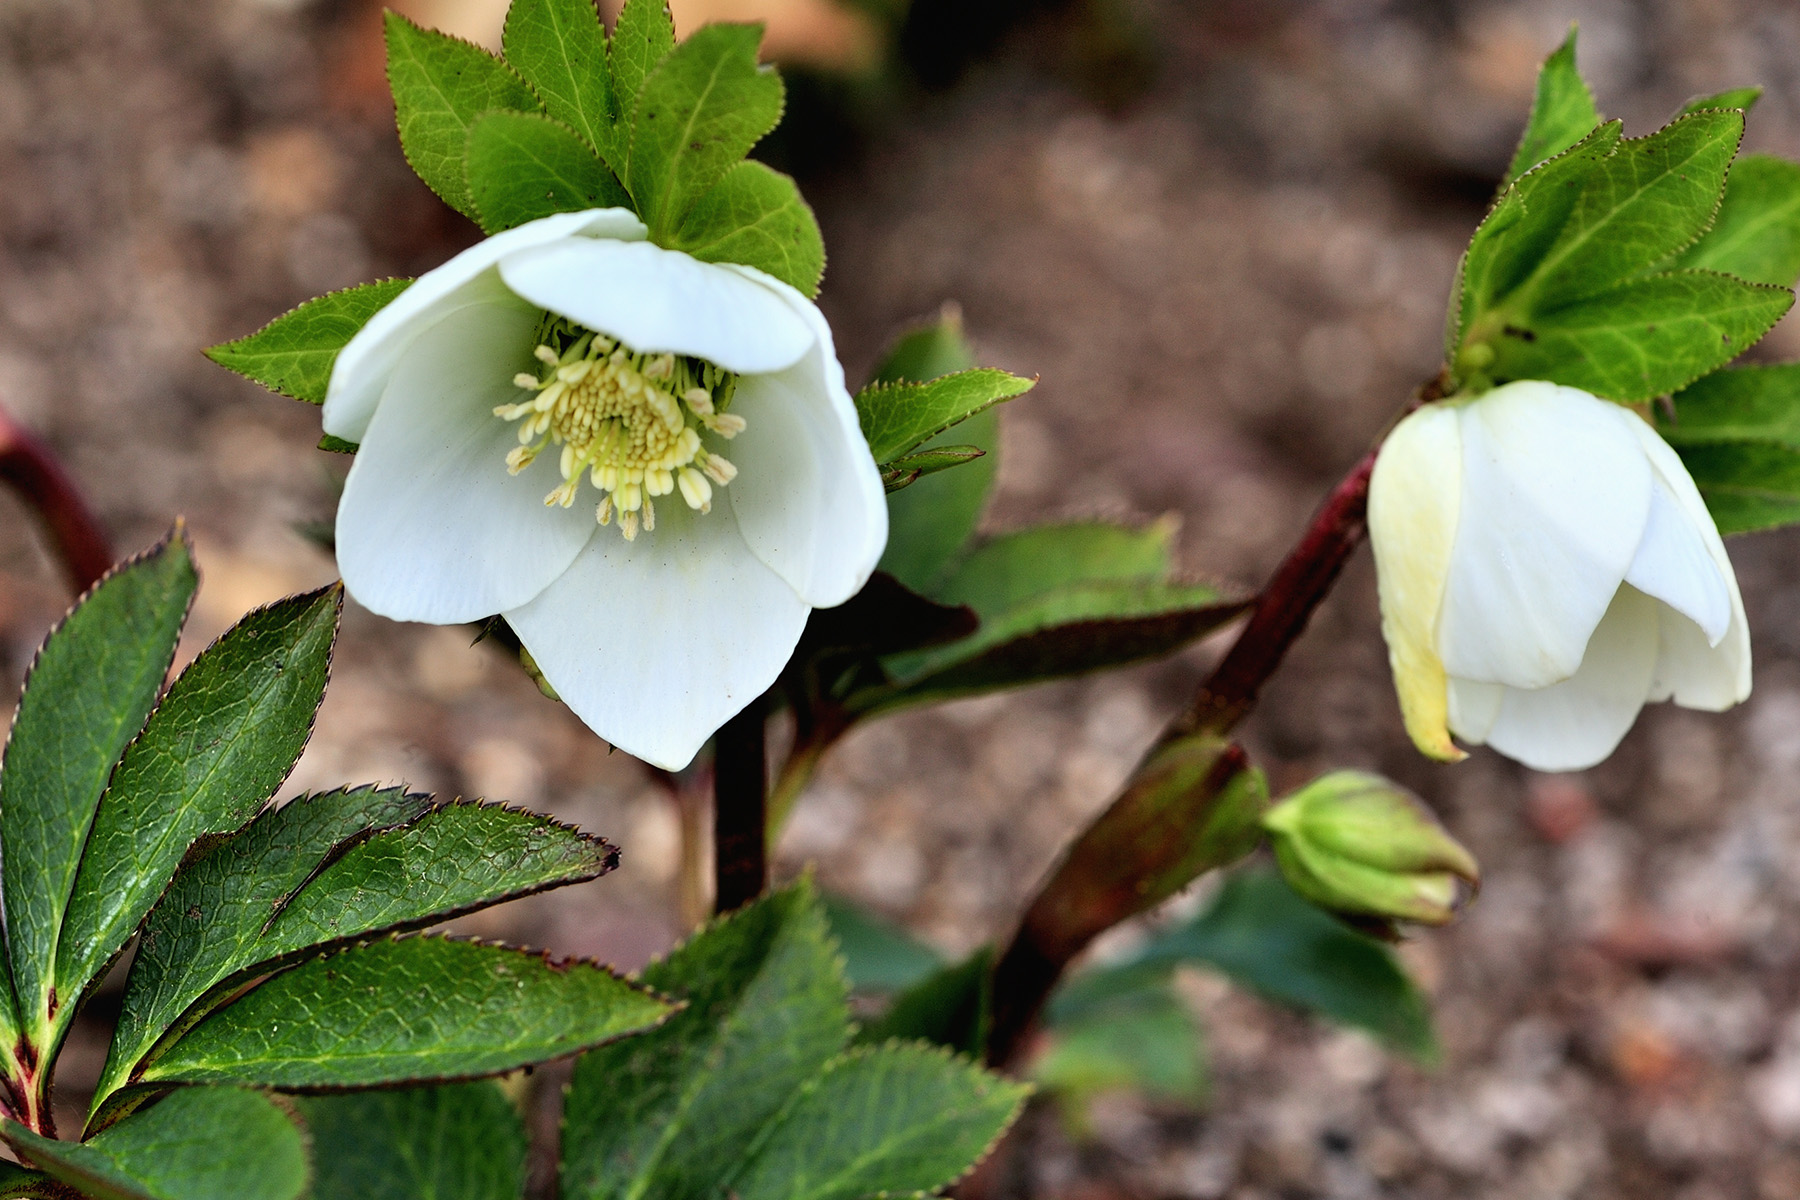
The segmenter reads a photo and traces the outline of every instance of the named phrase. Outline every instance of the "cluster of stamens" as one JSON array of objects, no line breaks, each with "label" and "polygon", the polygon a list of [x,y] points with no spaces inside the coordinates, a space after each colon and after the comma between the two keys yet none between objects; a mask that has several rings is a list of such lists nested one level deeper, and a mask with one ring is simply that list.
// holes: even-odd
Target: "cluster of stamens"
[{"label": "cluster of stamens", "polygon": [[710,511],[714,485],[725,486],[738,474],[735,465],[702,445],[702,430],[729,440],[745,429],[744,418],[725,411],[735,387],[735,377],[708,362],[669,354],[650,355],[634,352],[615,340],[554,317],[547,322],[534,353],[545,369],[539,374],[520,372],[513,383],[534,395],[520,403],[495,407],[495,415],[518,424],[519,445],[506,456],[508,471],[516,476],[550,446],[559,446],[562,483],[545,497],[545,505],[573,505],[583,473],[602,494],[595,518],[604,527],[616,518],[627,541],[656,526],[654,499],[679,489],[688,507],[703,514]]}]

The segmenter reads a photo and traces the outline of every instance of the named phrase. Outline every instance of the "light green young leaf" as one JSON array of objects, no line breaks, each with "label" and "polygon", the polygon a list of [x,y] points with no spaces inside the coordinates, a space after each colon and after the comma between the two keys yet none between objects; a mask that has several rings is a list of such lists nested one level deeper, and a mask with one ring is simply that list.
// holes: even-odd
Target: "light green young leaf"
[{"label": "light green young leaf", "polygon": [[[162,687],[198,581],[186,532],[179,526],[161,545],[109,573],[51,634],[32,665],[13,723],[0,774],[0,849],[11,973],[20,1008],[14,1016],[12,985],[0,990],[0,1018],[10,1039],[26,1031],[41,1050],[47,1047],[49,1014],[57,991],[53,967],[69,897],[93,819],[114,764],[144,724]],[[65,1005],[71,997],[63,988],[59,998]]]},{"label": "light green young leaf", "polygon": [[1800,277],[1800,164],[1768,155],[1747,155],[1734,162],[1715,223],[1697,242],[1671,261],[1671,266],[1715,270],[1756,282],[1791,288]]},{"label": "light green young leaf", "polygon": [[1688,101],[1676,115],[1680,116],[1695,112],[1713,109],[1738,109],[1748,113],[1760,98],[1764,90],[1761,86],[1750,86],[1696,97]]},{"label": "light green young leaf", "polygon": [[1506,176],[1509,184],[1537,164],[1563,152],[1588,135],[1602,121],[1590,91],[1578,72],[1575,61],[1576,31],[1572,26],[1563,44],[1545,60],[1538,76],[1536,94],[1529,120]]},{"label": "light green young leaf", "polygon": [[[628,156],[633,122],[643,81],[675,47],[673,20],[665,0],[624,0],[607,50],[617,124],[614,145]],[[615,169],[625,179],[627,163],[612,159]]]},{"label": "light green young leaf", "polygon": [[952,1183],[984,1156],[1018,1113],[1030,1089],[988,1073],[946,1051],[915,1045],[893,1044],[856,1050],[832,1062],[780,1115],[732,1181],[728,1192],[740,1200],[861,1200],[869,1196],[930,1195]]},{"label": "light green young leaf", "polygon": [[1618,401],[1637,402],[1672,392],[1727,363],[1759,340],[1792,306],[1795,296],[1784,288],[1750,283],[1715,272],[1682,270],[1641,277],[1576,302],[1509,322],[1495,341],[1491,372],[1495,380],[1540,379],[1575,387]]},{"label": "light green young leaf", "polygon": [[307,1147],[302,1133],[277,1102],[257,1092],[230,1087],[181,1089],[84,1143],[67,1142],[41,1136],[10,1120],[0,1122],[0,1137],[51,1175],[96,1200],[296,1200],[307,1192],[309,1177]]},{"label": "light green young leaf", "polygon": [[1759,531],[1800,523],[1800,449],[1774,440],[1686,444],[1678,447],[1681,458],[1701,493],[1722,535]]},{"label": "light green young leaf", "polygon": [[169,883],[187,850],[201,837],[233,830],[250,818],[273,794],[302,752],[324,692],[342,599],[342,587],[334,586],[274,603],[245,617],[182,672],[119,763],[99,805],[76,876],[57,953],[54,983],[60,1002],[58,1028],[67,1028],[75,1003],[121,949]]},{"label": "light green young leaf", "polygon": [[696,201],[713,188],[781,118],[784,90],[778,74],[758,64],[757,53],[762,34],[761,25],[712,24],[699,29],[668,54],[643,81],[633,117],[626,183],[653,241],[666,245]]},{"label": "light green young leaf", "polygon": [[519,1112],[495,1084],[482,1081],[429,1088],[371,1091],[294,1098],[295,1103],[312,1136],[316,1178],[310,1200],[520,1200],[524,1194],[527,1138]]},{"label": "light green young leaf", "polygon": [[900,491],[888,494],[889,538],[878,568],[891,574],[912,590],[928,595],[975,532],[998,472],[1000,443],[997,411],[991,407],[921,446],[927,451],[950,444],[971,445],[985,452],[983,456],[956,470],[935,473]]},{"label": "light green young leaf", "polygon": [[542,102],[549,116],[571,128],[618,173],[624,169],[622,147],[616,146],[615,129],[619,109],[614,100],[611,75],[607,60],[607,39],[592,0],[513,0],[506,14],[502,44],[506,62],[518,71]]},{"label": "light green young leaf", "polygon": [[910,486],[922,478],[956,466],[966,465],[985,456],[986,451],[969,444],[939,446],[900,457],[882,465],[881,476],[885,491],[890,494]]},{"label": "light green young leaf", "polygon": [[905,382],[869,385],[855,396],[860,424],[877,463],[885,464],[918,449],[931,439],[993,405],[1029,391],[1037,382],[991,368],[979,368],[942,376],[925,383]]},{"label": "light green young leaf", "polygon": [[473,220],[479,220],[469,189],[466,162],[469,129],[479,116],[494,108],[536,113],[543,108],[530,88],[510,66],[473,44],[419,26],[390,9],[385,15],[389,81],[395,105],[398,133],[406,158],[420,178],[449,205]]},{"label": "light green young leaf", "polygon": [[802,883],[720,919],[640,975],[643,984],[688,1003],[657,1031],[589,1053],[578,1061],[565,1105],[561,1193],[570,1200],[650,1195],[674,1197],[722,1194],[758,1135],[797,1091],[843,1048],[848,1036],[847,988],[810,885]]},{"label": "light green young leaf", "polygon": [[414,821],[431,807],[431,798],[398,790],[365,788],[300,797],[277,809],[266,811],[240,833],[217,842],[183,866],[146,923],[132,967],[105,1067],[95,1090],[90,1113],[96,1113],[165,1032],[201,997],[248,966],[277,957],[260,946],[263,931],[285,900],[316,874],[332,851],[376,830]]},{"label": "light green young leaf", "polygon": [[339,352],[376,312],[387,305],[410,285],[411,279],[390,279],[348,288],[310,300],[244,338],[214,346],[204,351],[211,360],[280,394],[315,404],[323,404],[332,370]]},{"label": "light green young leaf", "polygon": [[542,956],[505,947],[431,936],[412,936],[353,947],[283,972],[195,1026],[142,1073],[144,1084],[226,1082],[285,1088],[351,1087],[470,1078],[501,1073],[575,1052],[656,1025],[672,1006],[588,961],[553,962]]},{"label": "light green young leaf", "polygon": [[608,207],[631,208],[630,198],[602,161],[575,130],[551,117],[495,109],[475,119],[469,131],[467,170],[472,203],[483,231],[492,234],[556,213]]},{"label": "light green young leaf", "polygon": [[1749,441],[1769,441],[1800,449],[1800,362],[1739,367],[1713,372],[1673,396],[1673,418],[1659,411],[1656,424],[1659,433],[1678,450],[1692,445]]},{"label": "light green young leaf", "polygon": [[816,219],[791,178],[757,162],[745,160],[730,168],[718,184],[700,196],[667,243],[703,261],[749,265],[789,284],[808,297],[816,296],[825,265],[825,250]]}]

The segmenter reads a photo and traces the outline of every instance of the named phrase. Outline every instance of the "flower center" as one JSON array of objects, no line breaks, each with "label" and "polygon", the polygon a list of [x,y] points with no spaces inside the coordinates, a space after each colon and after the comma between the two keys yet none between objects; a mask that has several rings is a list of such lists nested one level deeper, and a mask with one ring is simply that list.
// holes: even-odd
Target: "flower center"
[{"label": "flower center", "polygon": [[521,372],[513,383],[534,395],[520,403],[495,407],[494,415],[518,423],[519,446],[506,455],[508,471],[516,476],[550,446],[561,446],[560,471],[564,482],[545,497],[545,505],[572,506],[584,472],[601,495],[595,518],[603,527],[616,518],[627,541],[655,527],[654,497],[667,495],[678,489],[691,510],[710,512],[714,484],[723,487],[737,475],[736,467],[703,445],[702,431],[730,440],[746,427],[743,418],[727,412],[737,377],[710,363],[686,356],[638,354],[612,338],[548,316],[534,354],[542,366],[539,373]]}]

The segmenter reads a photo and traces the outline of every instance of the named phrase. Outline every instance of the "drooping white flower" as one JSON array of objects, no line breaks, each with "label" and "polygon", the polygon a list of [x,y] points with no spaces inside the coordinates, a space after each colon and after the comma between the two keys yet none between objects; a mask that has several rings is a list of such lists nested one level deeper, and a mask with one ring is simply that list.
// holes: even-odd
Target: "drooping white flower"
[{"label": "drooping white flower", "polygon": [[340,502],[336,531],[339,566],[350,593],[367,608],[394,619],[451,625],[503,614],[559,696],[599,735],[642,759],[671,770],[686,765],[714,730],[772,684],[796,645],[811,608],[842,604],[866,583],[887,541],[886,499],[822,314],[794,289],[750,267],[711,264],[650,244],[637,217],[618,209],[553,215],[489,238],[419,278],[347,343],[335,363],[322,416],[326,433],[360,444]]},{"label": "drooping white flower", "polygon": [[1408,732],[1423,752],[1442,759],[1462,757],[1449,736],[1493,748],[1538,770],[1573,770],[1593,765],[1611,754],[1647,701],[1671,700],[1685,707],[1718,712],[1746,698],[1751,687],[1748,629],[1733,569],[1700,494],[1676,453],[1636,413],[1573,388],[1526,380],[1503,386],[1469,401],[1427,405],[1399,423],[1379,452],[1369,490],[1369,526],[1377,567],[1383,630]]}]

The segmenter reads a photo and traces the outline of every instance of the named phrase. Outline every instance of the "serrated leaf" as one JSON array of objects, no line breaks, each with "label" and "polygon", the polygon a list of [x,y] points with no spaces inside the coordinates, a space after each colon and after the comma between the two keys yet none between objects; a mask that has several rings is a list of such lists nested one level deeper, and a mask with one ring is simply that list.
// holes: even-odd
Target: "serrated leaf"
[{"label": "serrated leaf", "polygon": [[184,865],[146,923],[131,970],[105,1068],[95,1089],[91,1112],[96,1112],[163,1035],[201,997],[246,967],[276,956],[260,947],[264,929],[286,899],[312,877],[335,850],[348,849],[350,840],[418,818],[431,806],[431,798],[399,790],[364,788],[301,797],[261,815],[239,834],[217,841]]},{"label": "serrated leaf", "polygon": [[831,1063],[780,1116],[731,1185],[730,1194],[741,1200],[854,1200],[877,1195],[927,1195],[955,1181],[991,1147],[1021,1109],[1030,1088],[994,1076],[941,1051],[918,1046],[892,1045],[855,1051]]},{"label": "serrated leaf", "polygon": [[275,1101],[257,1092],[231,1087],[181,1089],[86,1142],[74,1143],[43,1137],[10,1120],[0,1122],[0,1137],[51,1175],[97,1200],[295,1200],[307,1192],[309,1177],[306,1143],[298,1127]]},{"label": "serrated leaf", "polygon": [[316,1177],[310,1200],[520,1200],[524,1193],[527,1138],[519,1112],[494,1083],[481,1081],[435,1087],[296,1097],[294,1101],[312,1136]]},{"label": "serrated leaf", "polygon": [[644,80],[634,109],[626,183],[653,240],[665,245],[697,199],[714,187],[780,120],[784,94],[780,76],[758,64],[757,53],[762,34],[761,25],[715,24],[700,28],[669,52]]},{"label": "serrated leaf", "polygon": [[1074,1120],[1081,1121],[1086,1102],[1105,1092],[1128,1089],[1157,1100],[1198,1106],[1206,1098],[1207,1082],[1201,1029],[1162,971],[1152,979],[1119,979],[1119,985],[1072,1015],[1058,1015],[1053,1005],[1048,1023],[1052,1046],[1032,1067],[1032,1078],[1041,1086],[1057,1094]]},{"label": "serrated leaf", "polygon": [[356,454],[360,448],[359,444],[328,434],[321,437],[316,449],[327,452],[335,453]]},{"label": "serrated leaf", "polygon": [[933,972],[943,961],[936,951],[900,928],[844,897],[826,894],[820,898],[832,938],[838,943],[852,988],[859,992],[898,992]]},{"label": "serrated leaf", "polygon": [[1676,116],[1713,109],[1737,109],[1748,112],[1760,98],[1764,90],[1761,86],[1750,86],[1695,97],[1682,106]]},{"label": "serrated leaf", "polygon": [[544,115],[494,110],[476,118],[470,128],[467,167],[471,199],[484,233],[497,233],[555,213],[580,211],[591,208],[630,207],[632,202],[608,168],[573,128]]},{"label": "serrated leaf", "polygon": [[896,995],[886,1011],[863,1027],[854,1038],[860,1044],[880,1044],[891,1040],[922,1041],[946,1047],[979,1062],[985,1059],[991,1026],[993,947],[983,946],[965,959],[939,968]]},{"label": "serrated leaf", "polygon": [[965,465],[985,456],[985,450],[969,445],[947,445],[898,458],[882,466],[881,477],[886,492],[890,494],[910,486],[922,478],[953,467]]},{"label": "serrated leaf", "polygon": [[540,103],[528,85],[509,65],[475,45],[417,25],[392,10],[385,13],[388,76],[395,105],[398,134],[405,156],[416,173],[444,201],[473,220],[479,220],[469,189],[466,164],[469,131],[476,118],[492,109],[541,112]]},{"label": "serrated leaf", "polygon": [[570,1054],[651,1026],[668,1014],[672,1006],[588,961],[553,962],[540,955],[501,946],[430,936],[412,936],[353,947],[283,972],[202,1021],[142,1073],[146,1084],[228,1082],[287,1088],[348,1087],[480,1077]]},{"label": "serrated leaf", "polygon": [[1039,527],[993,539],[967,555],[936,588],[936,600],[973,607],[982,622],[974,634],[961,641],[883,660],[897,691],[865,697],[864,702],[882,708],[1065,676],[1164,654],[1230,621],[1243,610],[1244,602],[1207,585],[1167,582],[1169,528],[1160,524],[1136,531],[1097,523]]},{"label": "serrated leaf", "polygon": [[870,383],[870,387],[908,382],[927,382],[975,367],[973,353],[964,336],[959,312],[952,306],[947,306],[940,317],[905,330],[887,347]]},{"label": "serrated leaf", "polygon": [[302,752],[324,692],[342,599],[337,585],[274,603],[245,617],[183,671],[122,758],[99,805],[76,876],[58,948],[54,983],[61,999],[60,1024],[65,1028],[76,1001],[121,949],[173,877],[185,853],[200,837],[237,829],[271,797]]},{"label": "serrated leaf", "polygon": [[1791,288],[1800,277],[1800,164],[1769,155],[1747,155],[1733,163],[1716,221],[1698,241],[1672,261],[1672,266],[1720,271],[1752,281]]},{"label": "serrated leaf", "polygon": [[815,217],[792,179],[758,162],[745,160],[730,168],[716,185],[698,197],[667,243],[703,261],[752,266],[790,285],[808,297],[816,296],[825,265],[825,246]]},{"label": "serrated leaf", "polygon": [[503,32],[503,51],[507,63],[517,70],[540,99],[549,116],[571,128],[616,171],[623,171],[623,157],[615,146],[615,125],[618,115],[607,58],[607,38],[592,0],[514,0],[507,12]]},{"label": "serrated leaf", "polygon": [[47,1043],[58,939],[86,840],[113,766],[148,717],[162,687],[198,581],[185,531],[178,527],[161,545],[107,575],[50,635],[30,668],[0,769],[0,848],[12,985],[16,986],[20,1012],[12,1013],[12,986],[0,993],[0,1014],[12,1039],[18,1020],[42,1049]]},{"label": "serrated leaf", "polygon": [[1658,412],[1656,423],[1657,432],[1678,449],[1700,444],[1754,441],[1770,441],[1800,449],[1800,363],[1734,367],[1708,374],[1673,396],[1673,416]]},{"label": "serrated leaf", "polygon": [[1579,74],[1575,63],[1576,31],[1572,26],[1563,44],[1546,59],[1539,72],[1535,97],[1529,120],[1506,176],[1509,183],[1537,164],[1565,151],[1585,137],[1602,121],[1588,87]]},{"label": "serrated leaf", "polygon": [[847,988],[810,886],[803,882],[717,921],[639,976],[646,986],[687,1001],[687,1007],[645,1036],[588,1053],[578,1061],[565,1105],[561,1193],[570,1200],[625,1196],[664,1197],[711,1195],[735,1173],[756,1136],[799,1089],[842,1049],[848,1037]]},{"label": "serrated leaf", "polygon": [[878,567],[915,591],[929,595],[977,529],[998,471],[1000,443],[997,412],[990,408],[924,444],[924,451],[952,443],[971,445],[984,451],[983,456],[954,471],[938,472],[888,496],[889,538]]},{"label": "serrated leaf", "polygon": [[[674,48],[675,38],[673,20],[665,0],[624,0],[608,46],[608,58],[615,108],[619,121],[615,136],[617,146],[628,153],[631,130],[643,81]],[[625,163],[613,161],[623,178]]]},{"label": "serrated leaf", "polygon": [[1714,272],[1682,270],[1642,277],[1579,301],[1507,324],[1495,342],[1491,371],[1495,380],[1540,379],[1575,387],[1621,402],[1643,401],[1676,390],[1727,363],[1759,340],[1792,306],[1795,296],[1784,288],[1750,283]]},{"label": "serrated leaf", "polygon": [[323,404],[336,356],[369,319],[411,285],[411,279],[390,279],[344,289],[310,300],[246,337],[209,348],[204,352],[215,362],[278,393],[313,404]]},{"label": "serrated leaf", "polygon": [[860,424],[876,462],[885,464],[914,451],[938,435],[991,406],[1029,391],[1036,382],[995,369],[981,368],[946,375],[924,383],[907,382],[870,385],[855,397]]},{"label": "serrated leaf", "polygon": [[1423,1062],[1434,1061],[1438,1053],[1426,1000],[1385,945],[1352,930],[1302,899],[1272,870],[1258,869],[1232,874],[1214,902],[1198,919],[1153,937],[1124,969],[1153,964],[1169,967],[1182,963],[1205,963],[1264,996],[1370,1032],[1389,1045]]},{"label": "serrated leaf", "polygon": [[1751,532],[1800,523],[1800,449],[1773,440],[1687,444],[1676,448],[1703,497],[1721,535]]}]

